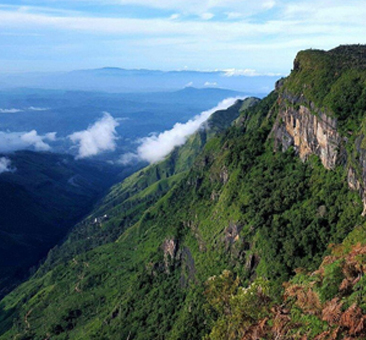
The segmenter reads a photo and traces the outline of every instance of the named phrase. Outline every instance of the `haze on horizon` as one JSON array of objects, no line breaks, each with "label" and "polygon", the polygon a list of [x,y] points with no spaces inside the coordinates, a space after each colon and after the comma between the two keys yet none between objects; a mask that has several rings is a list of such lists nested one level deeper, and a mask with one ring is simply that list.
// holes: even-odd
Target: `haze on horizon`
[{"label": "haze on horizon", "polygon": [[346,2],[338,0],[301,0],[297,1],[281,0],[244,1],[238,0],[156,0],[2,0],[0,6],[0,47],[2,51],[0,72],[61,71],[106,67],[137,68],[168,70],[231,70],[241,75],[274,74],[288,74],[294,57],[298,50],[312,48],[329,49],[343,44],[366,43],[366,8],[364,0],[351,0]]}]

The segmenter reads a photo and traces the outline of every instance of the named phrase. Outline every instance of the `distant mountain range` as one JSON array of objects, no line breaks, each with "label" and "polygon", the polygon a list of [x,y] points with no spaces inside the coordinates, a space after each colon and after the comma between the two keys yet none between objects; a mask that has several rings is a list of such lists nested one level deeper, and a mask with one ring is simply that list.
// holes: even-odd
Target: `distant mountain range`
[{"label": "distant mountain range", "polygon": [[256,75],[249,71],[238,71],[234,70],[222,71],[211,71],[207,72],[182,70],[184,71],[164,71],[140,69],[134,69],[132,70],[110,67],[105,68],[85,70],[78,70],[69,72],[39,73],[34,72],[14,74],[6,74],[0,75],[0,89],[19,87],[27,87],[47,89],[58,89],[115,92],[119,93],[128,92],[146,92],[157,91],[176,90],[191,86],[199,88],[211,87],[224,88],[238,91],[260,93],[268,93],[273,89],[275,81],[280,77],[277,75]]}]

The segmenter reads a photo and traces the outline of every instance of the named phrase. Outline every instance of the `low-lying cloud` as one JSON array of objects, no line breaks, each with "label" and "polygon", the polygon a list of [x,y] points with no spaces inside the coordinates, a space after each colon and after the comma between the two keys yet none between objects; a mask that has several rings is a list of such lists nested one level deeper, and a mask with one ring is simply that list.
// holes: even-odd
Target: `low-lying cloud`
[{"label": "low-lying cloud", "polygon": [[47,151],[51,150],[51,146],[47,142],[51,142],[56,140],[56,133],[54,132],[48,133],[44,135],[39,135],[36,130],[32,130],[28,132],[6,132],[0,131],[0,152],[12,152],[18,150],[28,149],[32,149],[36,151]]},{"label": "low-lying cloud", "polygon": [[247,77],[266,76],[281,76],[281,74],[279,73],[260,73],[258,72],[254,69],[238,69],[233,68],[229,69],[223,70],[224,74],[222,74],[226,77],[240,77],[242,76]]},{"label": "low-lying cloud", "polygon": [[26,111],[47,111],[51,109],[44,107],[38,107],[30,106],[30,107],[22,109],[18,108],[12,108],[8,109],[0,108],[0,113],[10,113],[8,114],[14,113],[18,113]]},{"label": "low-lying cloud", "polygon": [[10,109],[4,109],[0,108],[0,113],[14,113],[23,112],[23,110],[21,109],[12,108]]},{"label": "low-lying cloud", "polygon": [[48,111],[49,109],[50,108],[38,107],[30,106],[28,109],[28,110],[33,111]]},{"label": "low-lying cloud", "polygon": [[4,173],[5,172],[11,172],[15,171],[15,169],[11,167],[11,160],[9,158],[5,157],[0,157],[0,174]]},{"label": "low-lying cloud", "polygon": [[[203,112],[192,119],[185,123],[176,123],[172,129],[162,132],[162,133],[141,139],[141,144],[137,150],[137,157],[141,160],[151,163],[155,163],[164,159],[175,147],[183,145],[190,136],[195,133],[210,116],[216,111],[226,109],[234,104],[240,97],[236,97],[234,98],[229,98],[222,101],[215,107],[209,110]],[[129,159],[132,160],[137,159],[131,154],[123,155],[121,160],[122,164],[126,164]]]},{"label": "low-lying cloud", "polygon": [[43,136],[38,135],[37,130],[33,130],[21,136],[21,140],[26,143],[30,145],[34,146],[35,150],[40,151],[49,151],[51,148],[49,144],[45,143],[45,140],[50,141],[55,141],[56,137],[56,133],[55,132],[49,133]]},{"label": "low-lying cloud", "polygon": [[78,146],[78,153],[77,157],[78,159],[94,156],[102,152],[109,151],[114,151],[116,147],[116,143],[117,137],[116,128],[119,124],[117,120],[112,117],[109,113],[105,112],[104,113],[103,117],[85,130],[83,131],[76,132],[68,136],[71,141]]},{"label": "low-lying cloud", "polygon": [[141,160],[139,156],[135,153],[129,152],[130,153],[123,154],[118,161],[118,163],[124,165],[128,165],[134,163],[135,163]]},{"label": "low-lying cloud", "polygon": [[217,82],[205,82],[204,85],[206,87],[217,87],[218,86]]}]

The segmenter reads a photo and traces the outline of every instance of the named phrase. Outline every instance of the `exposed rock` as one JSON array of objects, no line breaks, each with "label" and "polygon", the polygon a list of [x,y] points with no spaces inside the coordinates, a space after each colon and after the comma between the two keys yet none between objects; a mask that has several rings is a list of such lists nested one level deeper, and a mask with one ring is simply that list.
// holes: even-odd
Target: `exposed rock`
[{"label": "exposed rock", "polygon": [[[337,131],[337,120],[328,116],[318,110],[317,115],[311,112],[309,108],[303,105],[298,105],[295,107],[292,105],[287,105],[283,102],[281,106],[277,120],[272,131],[275,141],[275,148],[285,151],[292,145],[300,157],[304,162],[311,154],[315,154],[319,156],[325,168],[330,169],[334,169],[339,151],[341,137]],[[293,98],[295,103],[301,99]]]},{"label": "exposed rock", "polygon": [[279,89],[283,87],[285,79],[286,78],[283,78],[279,79],[277,82],[276,80],[275,86],[275,90],[278,91],[279,91]]},{"label": "exposed rock", "polygon": [[220,175],[220,179],[223,184],[226,184],[228,182],[229,178],[229,174],[228,170],[225,165],[221,170]]},{"label": "exposed rock", "polygon": [[[341,137],[337,130],[337,120],[319,109],[302,95],[295,96],[285,91],[280,96],[278,101],[279,107],[279,113],[275,124],[272,130],[271,135],[274,139],[275,150],[280,150],[285,151],[292,146],[303,161],[307,160],[310,155],[314,154],[318,156],[326,169],[334,169],[337,164],[341,164],[347,167],[347,178],[350,189],[358,191],[362,199],[364,208],[362,215],[366,215],[366,150],[362,148],[364,136],[361,135],[356,141],[356,148],[358,156],[351,166],[347,160],[350,156],[347,152],[343,145],[349,141],[346,137]],[[280,89],[282,84],[278,83],[277,87]]]},{"label": "exposed rock", "polygon": [[322,205],[318,207],[318,213],[317,215],[322,218],[326,215],[327,211],[326,206],[324,205]]},{"label": "exposed rock", "polygon": [[173,239],[166,239],[163,244],[162,247],[162,249],[164,253],[164,263],[166,272],[169,272],[169,268],[175,258],[177,254],[178,247],[177,243],[178,242]]},{"label": "exposed rock", "polygon": [[215,201],[219,198],[220,194],[215,191],[212,192],[210,197],[211,201]]},{"label": "exposed rock", "polygon": [[351,167],[348,169],[347,178],[348,184],[350,189],[353,190],[358,191],[362,188],[360,183],[357,178],[355,170]]},{"label": "exposed rock", "polygon": [[225,244],[227,248],[229,247],[237,241],[238,241],[239,237],[239,234],[243,227],[239,225],[233,223],[229,223],[231,224],[226,228],[224,232],[225,236]]}]

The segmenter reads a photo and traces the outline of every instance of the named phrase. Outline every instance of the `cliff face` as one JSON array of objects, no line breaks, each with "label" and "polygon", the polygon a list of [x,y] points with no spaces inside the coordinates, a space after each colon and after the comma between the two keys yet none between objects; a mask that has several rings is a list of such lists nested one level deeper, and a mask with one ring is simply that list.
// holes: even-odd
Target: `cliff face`
[{"label": "cliff face", "polygon": [[[298,154],[302,161],[306,161],[310,155],[317,155],[326,169],[330,170],[334,169],[337,164],[341,164],[346,167],[348,185],[351,190],[358,191],[362,199],[364,208],[362,215],[366,216],[366,151],[362,146],[362,142],[365,136],[359,136],[355,141],[353,147],[357,153],[358,157],[356,158],[348,154],[343,145],[348,142],[347,138],[341,136],[337,129],[337,119],[331,117],[316,107],[314,103],[308,103],[302,95],[297,97],[292,95],[282,93],[279,97],[278,101],[279,107],[279,114],[272,130],[272,135],[274,139],[275,150],[285,151],[292,146]],[[347,161],[344,158],[353,160],[353,162]]]},{"label": "cliff face", "polygon": [[[318,155],[326,169],[334,169],[339,153],[341,137],[337,131],[337,120],[328,116],[319,110],[315,110],[315,114],[299,100],[292,97],[292,105],[287,105],[287,98],[280,97],[279,102],[280,106],[279,115],[272,131],[275,141],[275,148],[285,151],[292,145],[303,161],[304,161],[312,154]],[[311,104],[311,108],[315,109],[315,105]]]},{"label": "cliff face", "polygon": [[[351,47],[344,46],[328,52],[320,51],[310,51],[300,52],[294,63],[293,71],[287,79],[279,81],[276,85],[276,89],[279,94],[278,101],[278,115],[271,134],[274,139],[275,150],[285,151],[292,146],[303,161],[313,154],[317,155],[326,169],[331,170],[340,164],[346,168],[348,185],[350,189],[358,191],[362,199],[364,208],[362,215],[366,215],[366,151],[363,133],[359,131],[363,123],[365,108],[366,78],[364,53],[357,57],[357,62],[345,62],[353,52]],[[342,62],[337,61],[340,57]],[[318,79],[317,83],[313,79]]]}]

